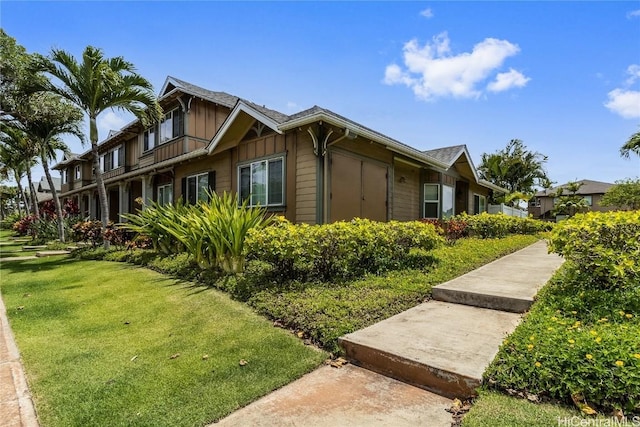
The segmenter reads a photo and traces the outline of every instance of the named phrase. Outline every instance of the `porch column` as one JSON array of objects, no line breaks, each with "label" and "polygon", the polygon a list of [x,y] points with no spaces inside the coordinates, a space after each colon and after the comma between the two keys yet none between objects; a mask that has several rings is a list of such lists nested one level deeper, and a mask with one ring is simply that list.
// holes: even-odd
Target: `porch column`
[{"label": "porch column", "polygon": [[92,220],[96,219],[96,206],[94,194],[91,191],[88,196],[88,202],[89,206],[88,207],[90,220]]},{"label": "porch column", "polygon": [[141,185],[142,199],[144,203],[143,209],[153,198],[153,188],[152,184],[151,177],[145,175],[141,177]]},{"label": "porch column", "polygon": [[129,213],[129,182],[120,182],[119,185],[119,222],[124,222],[127,220],[122,217],[122,213]]}]

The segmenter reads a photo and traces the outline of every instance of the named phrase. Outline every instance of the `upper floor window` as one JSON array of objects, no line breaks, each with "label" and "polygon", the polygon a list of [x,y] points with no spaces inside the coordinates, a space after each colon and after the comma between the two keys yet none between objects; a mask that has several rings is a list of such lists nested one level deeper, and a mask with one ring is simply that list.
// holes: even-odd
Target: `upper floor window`
[{"label": "upper floor window", "polygon": [[162,144],[172,139],[183,135],[184,129],[184,115],[182,111],[178,108],[167,113],[160,124],[160,135],[159,144]]},{"label": "upper floor window", "polygon": [[100,167],[103,172],[112,171],[110,170],[116,169],[124,165],[124,150],[122,146],[119,146],[109,151],[100,157]]},{"label": "upper floor window", "polygon": [[75,168],[75,172],[74,179],[76,180],[80,180],[82,176],[81,175],[81,165],[76,165]]},{"label": "upper floor window", "polygon": [[279,206],[284,204],[284,157],[276,157],[278,158],[267,159],[238,166],[238,172],[240,199],[243,201],[249,199],[249,206]]},{"label": "upper floor window", "polygon": [[154,148],[156,143],[156,131],[155,127],[153,127],[146,130],[143,135],[143,152],[145,152]]},{"label": "upper floor window", "polygon": [[61,171],[61,183],[63,184],[67,184],[68,182],[68,170],[64,169],[62,170]]}]

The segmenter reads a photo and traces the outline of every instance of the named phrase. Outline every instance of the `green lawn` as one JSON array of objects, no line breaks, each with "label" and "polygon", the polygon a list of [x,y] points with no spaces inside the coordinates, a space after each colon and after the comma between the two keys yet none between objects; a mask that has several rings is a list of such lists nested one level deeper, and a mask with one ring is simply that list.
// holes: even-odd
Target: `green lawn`
[{"label": "green lawn", "polygon": [[43,426],[197,426],[211,422],[312,370],[326,358],[326,354],[303,344],[300,340],[255,314],[248,308],[218,291],[169,278],[154,272],[125,264],[99,261],[82,261],[58,257],[2,264],[0,288],[23,359],[39,418]]}]

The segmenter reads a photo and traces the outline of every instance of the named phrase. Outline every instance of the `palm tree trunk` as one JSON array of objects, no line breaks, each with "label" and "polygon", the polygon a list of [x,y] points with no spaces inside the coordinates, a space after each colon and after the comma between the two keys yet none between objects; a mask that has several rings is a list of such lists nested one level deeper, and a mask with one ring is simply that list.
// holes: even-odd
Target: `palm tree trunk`
[{"label": "palm tree trunk", "polygon": [[43,168],[48,182],[52,191],[54,203],[56,209],[57,219],[59,238],[60,242],[65,243],[64,221],[62,209],[58,193],[55,188],[54,184],[48,165],[46,157],[43,152],[43,154],[41,157]]},{"label": "palm tree trunk", "polygon": [[[90,137],[92,149],[93,163],[95,172],[96,182],[101,209],[102,231],[106,231],[109,221],[109,205],[105,186],[100,165],[98,147],[98,138],[96,118],[90,116]],[[104,240],[104,246],[105,250],[108,250],[110,245],[108,240]]]},{"label": "palm tree trunk", "polygon": [[37,219],[41,216],[40,215],[37,197],[36,190],[33,183],[32,178],[31,169],[27,167],[26,170],[27,177],[30,190],[32,197],[31,196],[32,208],[33,213]]},{"label": "palm tree trunk", "polygon": [[[19,174],[14,170],[14,180],[15,178],[17,184],[18,190],[23,200],[25,207],[25,209],[28,209],[29,203],[21,183]],[[22,216],[22,212],[20,208],[20,204],[18,202],[18,212],[20,216]]]}]

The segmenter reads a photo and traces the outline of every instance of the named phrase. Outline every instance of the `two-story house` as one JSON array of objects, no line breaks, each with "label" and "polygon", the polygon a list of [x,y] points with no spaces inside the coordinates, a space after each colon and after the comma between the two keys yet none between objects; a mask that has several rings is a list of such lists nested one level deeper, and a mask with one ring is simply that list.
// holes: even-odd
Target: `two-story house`
[{"label": "two-story house", "polygon": [[[539,191],[535,195],[529,202],[528,209],[529,214],[538,219],[552,219],[556,217],[553,214],[553,210],[558,201],[558,195],[560,187],[564,191],[563,195],[568,195],[572,194],[568,189],[570,182],[556,187]],[[615,210],[615,207],[606,207],[600,205],[603,195],[615,184],[584,179],[576,182],[581,186],[575,194],[581,196],[584,200],[588,210],[599,211],[608,211]]]},{"label": "two-story house", "polygon": [[[163,121],[145,129],[137,119],[110,135],[99,145],[100,160],[109,199],[110,219],[120,221],[120,214],[134,212],[140,208],[136,200],[170,203],[180,198],[192,204],[206,197],[205,190],[236,192],[251,205],[259,205],[281,214],[293,222],[322,223],[361,217],[384,221],[391,219],[443,218],[461,212],[478,213],[486,210],[486,201],[490,191],[504,192],[502,188],[480,179],[465,145],[442,148],[423,152],[386,136],[329,110],[316,106],[292,115],[287,115],[222,92],[211,91],[169,76],[160,92],[159,101],[165,112]],[[66,158],[55,166],[63,174],[62,197],[76,199],[82,212],[93,219],[101,216],[93,170],[91,150],[82,154]]]}]

